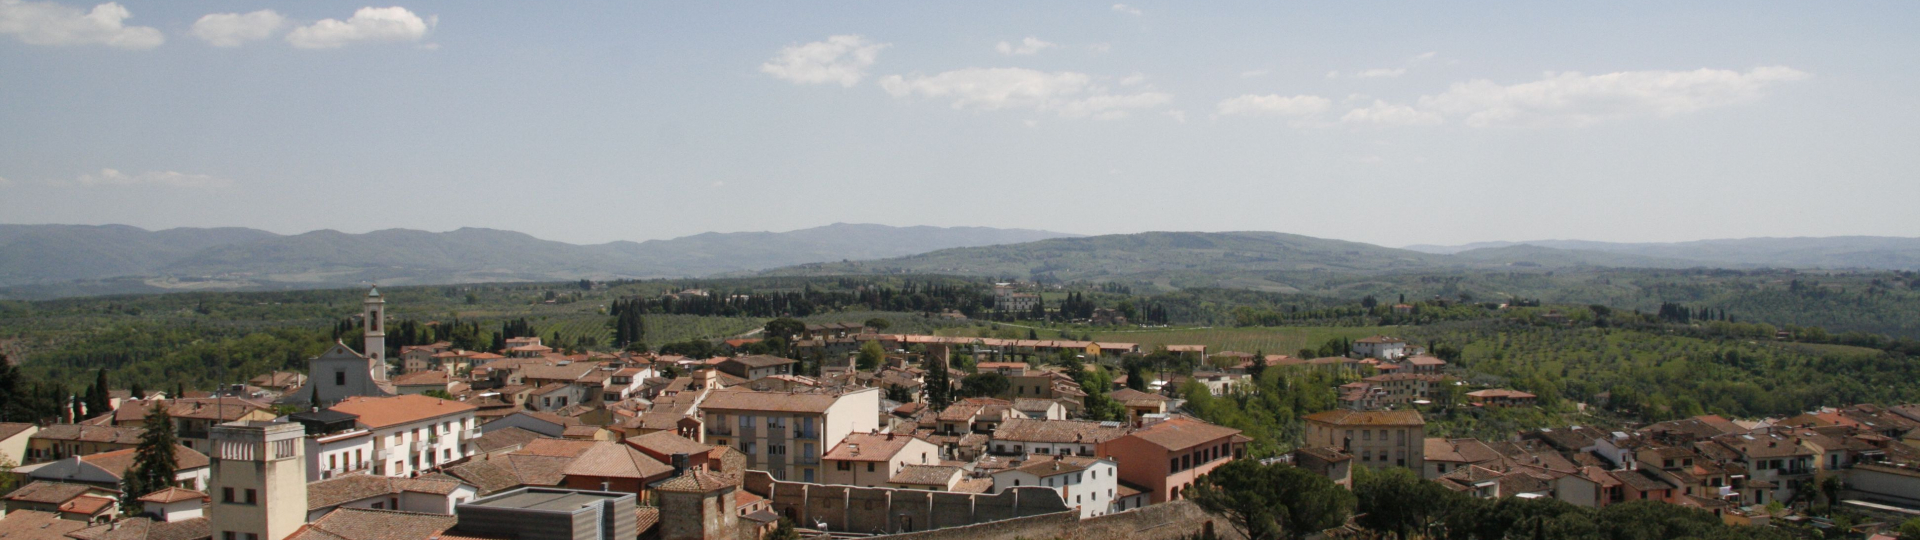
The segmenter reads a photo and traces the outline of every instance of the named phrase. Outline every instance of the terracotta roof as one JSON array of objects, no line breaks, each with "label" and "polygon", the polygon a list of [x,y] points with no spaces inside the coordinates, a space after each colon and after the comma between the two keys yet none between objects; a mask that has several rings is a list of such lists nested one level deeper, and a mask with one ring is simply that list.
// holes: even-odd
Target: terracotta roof
[{"label": "terracotta roof", "polygon": [[1537,397],[1533,394],[1516,390],[1504,389],[1485,389],[1466,393],[1467,396],[1481,398],[1533,399]]},{"label": "terracotta roof", "polygon": [[963,474],[963,470],[956,466],[930,465],[909,464],[903,466],[901,470],[892,476],[888,481],[893,484],[918,485],[931,485],[948,486]]},{"label": "terracotta roof", "polygon": [[1147,402],[1169,402],[1173,399],[1161,395],[1145,392],[1129,388],[1125,388],[1108,392],[1108,397],[1116,401],[1124,403],[1131,403],[1136,401]]},{"label": "terracotta roof", "polygon": [[706,493],[734,487],[739,485],[739,479],[727,474],[715,473],[701,469],[691,469],[683,474],[655,484],[653,488],[658,491]]},{"label": "terracotta roof", "polygon": [[775,356],[763,355],[750,355],[748,356],[739,356],[726,359],[723,362],[737,363],[749,368],[760,368],[792,364],[797,364],[796,360],[789,359]]},{"label": "terracotta roof", "polygon": [[443,469],[443,473],[477,488],[478,495],[483,496],[510,489],[524,485],[514,469],[509,458],[500,458],[491,460],[470,461]]},{"label": "terracotta roof", "polygon": [[1377,335],[1359,339],[1354,342],[1359,343],[1378,344],[1393,343],[1405,343],[1405,341],[1398,338],[1394,338],[1380,335]]},{"label": "terracotta roof", "polygon": [[671,466],[660,462],[632,447],[616,442],[604,441],[595,444],[588,450],[563,469],[563,474],[570,476],[579,476],[615,478],[652,479],[670,474],[673,470]]},{"label": "terracotta roof", "polygon": [[825,460],[844,461],[888,461],[911,441],[915,440],[911,435],[899,434],[853,433],[848,436],[821,457]]},{"label": "terracotta roof", "polygon": [[676,454],[694,454],[710,451],[712,447],[708,445],[680,436],[670,431],[660,431],[625,439],[625,444],[641,449],[646,450],[658,455],[669,456]]},{"label": "terracotta roof", "polygon": [[776,392],[734,391],[713,392],[699,405],[702,410],[736,411],[763,411],[786,412],[823,413],[839,399],[837,395],[813,393],[804,394]]},{"label": "terracotta roof", "polygon": [[1062,455],[1049,459],[1033,459],[1013,469],[1043,478],[1082,471],[1091,467],[1101,460],[1095,458],[1079,456],[1066,456]]},{"label": "terracotta roof", "polygon": [[530,441],[520,450],[513,452],[514,455],[553,457],[577,458],[593,448],[597,442],[566,439],[539,438]]},{"label": "terracotta roof", "polygon": [[516,427],[502,428],[487,430],[481,436],[470,441],[475,450],[482,453],[488,453],[502,450],[517,449],[522,447],[529,442],[541,436],[537,433]]},{"label": "terracotta roof", "polygon": [[5,500],[47,504],[59,504],[93,491],[106,491],[105,489],[89,485],[47,481],[34,481],[13,491],[5,496]]},{"label": "terracotta roof", "polygon": [[170,487],[142,496],[137,499],[142,502],[165,504],[207,498],[206,494],[201,492],[177,487]]},{"label": "terracotta roof", "polygon": [[74,498],[58,506],[59,512],[91,516],[99,513],[115,505],[117,501],[113,498],[96,495],[84,495]]},{"label": "terracotta roof", "polygon": [[0,519],[0,540],[67,540],[65,535],[87,527],[87,523],[82,521],[61,519],[57,514],[31,510],[16,510],[5,513],[5,519]]},{"label": "terracotta roof", "polygon": [[330,409],[359,416],[358,422],[375,429],[422,421],[464,413],[470,413],[478,409],[472,405],[420,395],[401,395],[388,397],[374,397],[358,396],[348,397]]},{"label": "terracotta roof", "polygon": [[208,518],[202,517],[173,522],[157,522],[149,518],[142,517],[122,520],[115,523],[98,525],[69,533],[70,538],[82,540],[205,540],[211,537],[211,528]]},{"label": "terracotta roof", "polygon": [[13,437],[29,428],[35,427],[35,424],[25,423],[0,422],[0,440],[4,440]]},{"label": "terracotta roof", "polygon": [[1240,430],[1213,424],[1189,417],[1177,417],[1151,424],[1133,431],[1130,435],[1173,451],[1182,450],[1228,438],[1240,433]]},{"label": "terracotta roof", "polygon": [[1455,463],[1480,464],[1499,460],[1502,455],[1485,443],[1475,439],[1460,439],[1426,438],[1423,442],[1425,460]]},{"label": "terracotta roof", "polygon": [[421,478],[409,479],[359,473],[355,473],[307,484],[308,511],[332,507],[356,501],[408,492],[447,495],[458,489],[460,483],[453,480],[440,480]]},{"label": "terracotta roof", "polygon": [[1342,426],[1359,425],[1384,426],[1422,426],[1426,423],[1419,412],[1411,410],[1358,411],[1348,410],[1329,410],[1305,416],[1304,420]]},{"label": "terracotta roof", "polygon": [[1448,364],[1445,360],[1433,356],[1423,355],[1408,358],[1405,362],[1415,366],[1440,366]]},{"label": "terracotta roof", "polygon": [[[79,457],[80,461],[94,466],[118,478],[124,478],[126,471],[130,469],[137,456],[135,447],[108,452],[92,454]],[[185,446],[176,444],[174,449],[175,455],[175,465],[177,470],[186,470],[207,467],[210,462],[206,455]]]},{"label": "terracotta roof", "polygon": [[438,370],[426,370],[402,374],[392,379],[392,383],[396,386],[410,386],[445,385],[452,379],[447,372]]},{"label": "terracotta roof", "polygon": [[122,427],[67,424],[55,424],[44,427],[29,437],[29,439],[105,443],[128,445],[137,445],[145,429],[135,426]]},{"label": "terracotta roof", "polygon": [[339,508],[308,524],[289,536],[287,540],[423,540],[436,537],[456,525],[456,516],[353,508]]},{"label": "terracotta roof", "polygon": [[1074,443],[1096,444],[1121,437],[1127,434],[1127,428],[1121,426],[1107,425],[1097,422],[1073,420],[1037,420],[1014,418],[1005,421],[998,426],[993,435],[994,440],[1029,442]]}]

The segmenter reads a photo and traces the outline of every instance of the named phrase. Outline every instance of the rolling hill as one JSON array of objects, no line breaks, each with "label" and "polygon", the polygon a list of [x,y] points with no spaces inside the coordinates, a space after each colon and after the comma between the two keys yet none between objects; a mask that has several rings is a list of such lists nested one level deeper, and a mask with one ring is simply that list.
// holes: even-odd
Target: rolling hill
[{"label": "rolling hill", "polygon": [[892,257],[946,248],[1033,241],[1070,235],[1045,231],[975,227],[899,227],[844,223],[786,232],[707,233],[668,240],[581,245],[540,239],[518,232],[470,227],[446,232],[393,229],[354,234],[325,230],[287,236],[251,229],[175,229],[151,231],[129,226],[0,225],[0,286],[10,287],[0,298],[22,298],[195,289],[260,289],[332,286],[373,282],[398,285],[497,281],[691,277],[827,261]]},{"label": "rolling hill", "polygon": [[1667,243],[1623,243],[1570,240],[1541,240],[1521,242],[1486,242],[1454,246],[1414,245],[1405,249],[1435,254],[1455,254],[1484,249],[1526,245],[1556,249],[1606,253],[1689,261],[1701,266],[1905,270],[1920,270],[1920,238],[1857,236],[1811,237],[1725,239]]}]

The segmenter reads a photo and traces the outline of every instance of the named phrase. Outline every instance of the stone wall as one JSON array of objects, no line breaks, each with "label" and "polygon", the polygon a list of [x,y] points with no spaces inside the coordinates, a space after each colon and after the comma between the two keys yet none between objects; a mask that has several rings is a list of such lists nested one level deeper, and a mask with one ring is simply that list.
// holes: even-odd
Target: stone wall
[{"label": "stone wall", "polygon": [[1065,540],[1180,540],[1209,529],[1220,538],[1231,540],[1239,538],[1238,533],[1224,519],[1208,514],[1190,501],[1175,501],[1083,520],[1071,511],[925,531],[879,536],[890,540],[1031,540],[1042,539]]},{"label": "stone wall", "polygon": [[749,471],[743,480],[742,488],[767,499],[775,513],[793,520],[796,526],[834,531],[879,534],[903,533],[1062,513],[1076,515],[1054,490],[1042,487],[1022,487],[1009,489],[996,494],[977,494],[775,481],[763,471]]}]

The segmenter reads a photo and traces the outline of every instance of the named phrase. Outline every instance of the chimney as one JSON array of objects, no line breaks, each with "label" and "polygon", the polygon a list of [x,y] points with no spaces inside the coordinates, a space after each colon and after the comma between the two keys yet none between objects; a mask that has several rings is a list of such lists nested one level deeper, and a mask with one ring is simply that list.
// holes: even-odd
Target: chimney
[{"label": "chimney", "polygon": [[671,456],[673,471],[673,476],[677,477],[680,476],[688,470],[688,455],[684,453],[676,453]]},{"label": "chimney", "polygon": [[895,434],[892,432],[888,432],[886,435],[886,440],[890,441],[895,439],[894,438]]}]

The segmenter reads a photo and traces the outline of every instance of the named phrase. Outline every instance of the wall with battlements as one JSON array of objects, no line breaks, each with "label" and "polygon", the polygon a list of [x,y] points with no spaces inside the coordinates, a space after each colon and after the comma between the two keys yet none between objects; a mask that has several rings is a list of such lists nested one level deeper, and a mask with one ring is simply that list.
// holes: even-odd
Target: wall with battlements
[{"label": "wall with battlements", "polygon": [[1019,486],[993,495],[775,481],[763,471],[749,471],[743,479],[743,488],[769,500],[773,511],[792,520],[799,527],[872,534],[897,534],[1064,513],[1070,517],[1077,515],[1052,488]]}]

